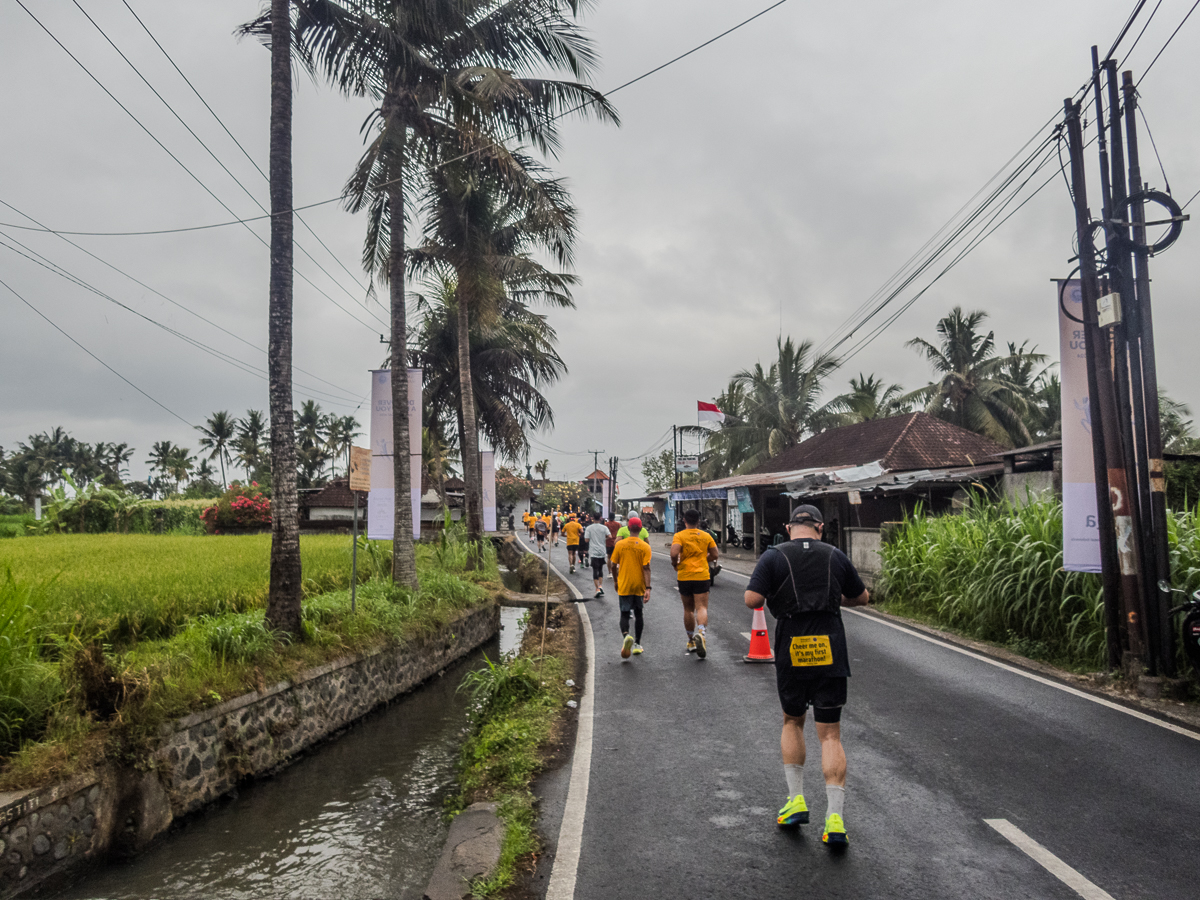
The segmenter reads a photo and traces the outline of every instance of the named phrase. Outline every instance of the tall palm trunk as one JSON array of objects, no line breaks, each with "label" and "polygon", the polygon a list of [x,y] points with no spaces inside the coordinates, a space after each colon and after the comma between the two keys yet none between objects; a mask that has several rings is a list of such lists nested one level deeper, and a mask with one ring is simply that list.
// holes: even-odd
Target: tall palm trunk
[{"label": "tall palm trunk", "polygon": [[272,482],[272,534],[269,593],[266,620],[273,628],[292,634],[301,634],[301,593],[302,579],[299,541],[295,443],[292,408],[292,299],[293,246],[291,132],[292,113],[290,0],[272,0],[270,152],[269,158],[271,214],[269,314],[269,396],[271,424]]},{"label": "tall palm trunk", "polygon": [[[393,568],[393,582],[417,588],[418,584],[413,536],[407,361],[405,283],[404,184],[402,175],[389,188],[390,243],[389,278],[391,317],[391,375],[395,497],[394,508]],[[403,172],[403,160],[396,170]]]},{"label": "tall palm trunk", "polygon": [[457,287],[457,317],[458,331],[457,348],[461,410],[461,435],[462,458],[465,487],[465,511],[468,540],[472,546],[472,552],[467,555],[471,567],[476,567],[479,561],[477,550],[483,534],[482,509],[482,477],[479,451],[478,430],[470,358],[470,307],[469,298],[461,281]]}]

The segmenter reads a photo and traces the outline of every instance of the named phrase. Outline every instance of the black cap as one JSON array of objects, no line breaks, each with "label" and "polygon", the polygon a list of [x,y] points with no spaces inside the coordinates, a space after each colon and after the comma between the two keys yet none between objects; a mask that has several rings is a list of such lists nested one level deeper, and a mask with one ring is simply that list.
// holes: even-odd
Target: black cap
[{"label": "black cap", "polygon": [[793,524],[823,524],[823,517],[821,512],[815,507],[811,505],[802,505],[795,508],[789,521]]}]

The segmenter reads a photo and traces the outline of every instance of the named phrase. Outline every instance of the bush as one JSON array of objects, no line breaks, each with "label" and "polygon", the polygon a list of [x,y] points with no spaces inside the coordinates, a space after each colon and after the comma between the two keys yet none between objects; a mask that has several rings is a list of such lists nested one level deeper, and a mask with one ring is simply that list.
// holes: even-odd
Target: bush
[{"label": "bush", "polygon": [[25,737],[37,733],[43,726],[51,709],[62,693],[62,686],[55,666],[39,659],[39,640],[34,624],[33,606],[44,591],[44,586],[18,582],[9,568],[0,579],[0,755],[16,748]]},{"label": "bush", "polygon": [[271,502],[258,487],[255,481],[248,485],[234,484],[219,498],[216,504],[203,510],[200,517],[208,534],[219,534],[224,530],[235,528],[245,529],[268,527],[271,522]]}]

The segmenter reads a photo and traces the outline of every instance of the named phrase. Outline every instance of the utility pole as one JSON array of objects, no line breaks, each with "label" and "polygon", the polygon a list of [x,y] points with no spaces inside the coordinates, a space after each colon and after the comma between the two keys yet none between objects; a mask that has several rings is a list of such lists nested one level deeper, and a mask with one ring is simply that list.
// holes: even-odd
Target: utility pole
[{"label": "utility pole", "polygon": [[678,446],[678,430],[676,425],[672,425],[673,447],[673,485],[675,489],[679,489],[678,455],[679,457]]},{"label": "utility pole", "polygon": [[1143,425],[1146,442],[1146,469],[1149,503],[1144,513],[1151,539],[1146,555],[1147,606],[1157,627],[1158,670],[1169,676],[1174,675],[1174,632],[1169,611],[1169,597],[1157,589],[1157,581],[1171,578],[1167,538],[1163,452],[1148,265],[1149,252],[1145,221],[1144,198],[1145,189],[1140,172],[1136,125],[1137,94],[1130,71],[1122,72],[1122,90],[1125,102],[1130,187],[1132,194],[1128,203],[1133,229],[1132,242],[1134,261],[1136,298],[1131,296],[1129,305],[1137,314],[1137,332],[1129,337],[1139,344],[1142,377],[1142,393],[1140,398],[1144,405]]},{"label": "utility pole", "polygon": [[615,456],[610,459],[610,514],[616,516],[616,504],[617,476],[619,459]]},{"label": "utility pole", "polygon": [[[1136,670],[1144,654],[1137,611],[1137,565],[1130,500],[1122,448],[1117,431],[1117,419],[1108,339],[1100,333],[1097,315],[1098,284],[1090,213],[1087,204],[1080,107],[1069,98],[1064,101],[1078,242],[1094,455],[1106,617],[1110,632],[1108,639],[1111,664],[1114,640],[1111,630],[1114,625],[1119,629],[1121,647],[1128,645],[1132,659],[1121,659],[1130,671]],[[1124,617],[1113,616],[1118,582]]]}]

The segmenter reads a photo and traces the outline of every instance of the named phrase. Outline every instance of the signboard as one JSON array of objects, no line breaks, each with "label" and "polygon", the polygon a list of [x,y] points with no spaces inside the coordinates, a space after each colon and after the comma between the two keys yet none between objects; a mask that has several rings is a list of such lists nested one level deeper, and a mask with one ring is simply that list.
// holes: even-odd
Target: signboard
[{"label": "signboard", "polygon": [[1061,297],[1059,304],[1061,395],[1063,456],[1062,471],[1064,548],[1063,569],[1099,573],[1101,566],[1096,494],[1083,318],[1082,291],[1078,279],[1065,282],[1055,281],[1055,289]]},{"label": "signboard", "polygon": [[669,501],[665,504],[664,515],[664,532],[673,534],[676,530],[676,517],[675,504]]},{"label": "signboard", "polygon": [[731,510],[737,507],[738,502],[735,489],[731,488],[727,490],[727,507]]},{"label": "signboard", "polygon": [[681,473],[688,472],[699,472],[699,455],[680,455],[676,457],[676,471]]},{"label": "signboard", "polygon": [[[393,421],[392,415],[391,370],[372,370],[371,417],[370,422],[371,456],[367,532],[370,539],[391,541],[394,537],[395,505]],[[407,449],[410,456],[410,484],[408,490],[412,507],[414,538],[420,535],[421,440],[422,374],[421,369],[408,369],[408,399],[409,445]]]},{"label": "signboard", "polygon": [[752,499],[748,488],[736,488],[737,505],[739,512],[745,514],[754,512]]},{"label": "signboard", "polygon": [[855,506],[862,504],[861,492],[856,490],[848,491],[848,503]]},{"label": "signboard", "polygon": [[351,447],[350,453],[349,486],[352,491],[370,491],[371,448]]},{"label": "signboard", "polygon": [[483,451],[481,455],[482,487],[482,495],[481,500],[484,532],[495,532],[497,528],[495,461],[494,451]]}]

